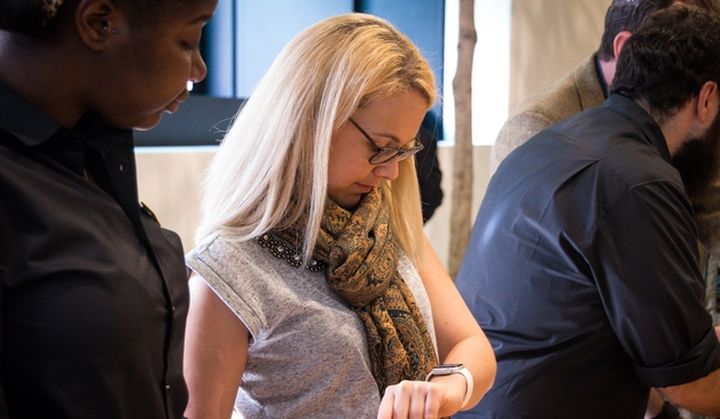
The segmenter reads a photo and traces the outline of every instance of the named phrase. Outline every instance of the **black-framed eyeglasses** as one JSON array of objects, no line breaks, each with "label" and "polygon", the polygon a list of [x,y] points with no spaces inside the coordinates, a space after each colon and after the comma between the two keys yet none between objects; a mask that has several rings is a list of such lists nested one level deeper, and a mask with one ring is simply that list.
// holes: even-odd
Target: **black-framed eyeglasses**
[{"label": "black-framed eyeglasses", "polygon": [[394,159],[400,161],[412,156],[423,149],[424,147],[420,142],[417,137],[413,138],[407,145],[401,148],[391,147],[379,147],[370,134],[361,127],[353,118],[349,118],[349,120],[363,135],[367,141],[371,144],[375,151],[373,155],[369,159],[369,163],[376,165],[382,164],[390,161]]}]

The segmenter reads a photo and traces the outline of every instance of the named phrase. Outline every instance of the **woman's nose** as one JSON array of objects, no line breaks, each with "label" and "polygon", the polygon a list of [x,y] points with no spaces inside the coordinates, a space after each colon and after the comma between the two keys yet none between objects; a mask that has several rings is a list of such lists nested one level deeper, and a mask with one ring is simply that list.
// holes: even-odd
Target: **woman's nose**
[{"label": "woman's nose", "polygon": [[398,177],[399,173],[399,161],[396,157],[387,162],[380,164],[375,167],[374,172],[376,176],[384,178],[389,181],[393,181]]}]

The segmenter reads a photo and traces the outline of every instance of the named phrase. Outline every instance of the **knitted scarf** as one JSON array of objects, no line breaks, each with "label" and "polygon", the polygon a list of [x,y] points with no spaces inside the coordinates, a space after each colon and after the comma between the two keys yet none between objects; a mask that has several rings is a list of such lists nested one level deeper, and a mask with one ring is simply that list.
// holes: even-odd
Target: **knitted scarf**
[{"label": "knitted scarf", "polygon": [[399,249],[390,227],[388,207],[378,187],[363,197],[358,207],[352,212],[347,211],[328,198],[313,257],[326,263],[325,276],[330,286],[354,311],[362,321],[366,332],[372,371],[382,395],[387,386],[398,383],[402,380],[422,380],[437,363],[434,345],[421,313],[417,307],[412,293],[397,271]]}]

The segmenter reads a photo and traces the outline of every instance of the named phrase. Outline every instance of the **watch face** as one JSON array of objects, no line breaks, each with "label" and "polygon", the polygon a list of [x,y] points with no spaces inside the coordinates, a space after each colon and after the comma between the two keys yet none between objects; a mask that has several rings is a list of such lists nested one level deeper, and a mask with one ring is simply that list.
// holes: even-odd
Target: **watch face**
[{"label": "watch face", "polygon": [[441,364],[432,370],[432,375],[446,375],[451,374],[457,372],[465,366],[459,362],[454,364]]}]

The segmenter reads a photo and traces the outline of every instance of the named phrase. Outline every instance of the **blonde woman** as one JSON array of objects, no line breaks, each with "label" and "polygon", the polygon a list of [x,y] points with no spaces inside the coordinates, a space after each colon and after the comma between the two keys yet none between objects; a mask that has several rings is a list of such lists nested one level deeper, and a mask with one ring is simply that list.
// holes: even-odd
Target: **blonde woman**
[{"label": "blonde woman", "polygon": [[190,418],[229,418],[234,406],[244,417],[324,417],[435,418],[473,407],[492,384],[496,372],[493,351],[424,236],[413,156],[421,147],[415,138],[423,116],[435,99],[435,83],[429,66],[412,43],[385,20],[359,13],[327,18],[299,34],[279,55],[226,136],[210,168],[205,184],[202,223],[198,233],[199,246],[186,256],[194,275],[191,280],[191,303],[186,340],[185,371],[191,395],[186,415]]}]

